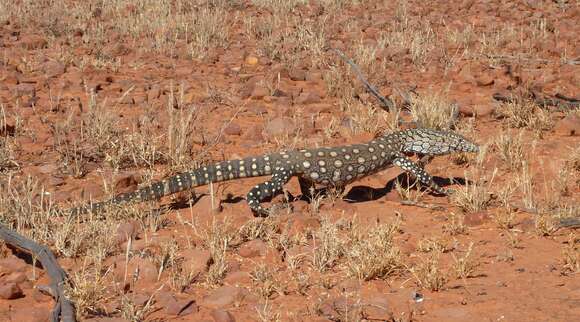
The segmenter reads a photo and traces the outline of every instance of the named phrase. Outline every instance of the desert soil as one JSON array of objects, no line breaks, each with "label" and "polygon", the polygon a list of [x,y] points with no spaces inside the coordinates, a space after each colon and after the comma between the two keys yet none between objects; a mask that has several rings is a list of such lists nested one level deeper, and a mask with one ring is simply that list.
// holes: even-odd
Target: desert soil
[{"label": "desert soil", "polygon": [[[580,321],[580,241],[577,228],[560,226],[561,220],[580,217],[580,113],[572,98],[580,98],[580,7],[576,1],[294,1],[150,1],[2,1],[0,8],[0,222],[51,248],[70,279],[66,294],[74,302],[78,320],[95,321]],[[58,211],[141,187],[174,174],[209,163],[288,149],[360,143],[397,128],[395,115],[384,110],[366,90],[353,71],[332,49],[339,49],[352,59],[380,93],[396,102],[405,127],[428,126],[457,131],[481,145],[481,153],[436,157],[425,168],[455,194],[443,197],[418,188],[396,167],[350,184],[343,194],[331,191],[309,203],[302,200],[296,178],[286,185],[290,208],[281,195],[266,204],[280,206],[269,218],[254,218],[244,199],[248,189],[266,178],[250,178],[205,186],[154,202],[126,205],[79,217]],[[47,321],[55,301],[38,287],[50,283],[46,272],[23,252],[0,242],[0,321]],[[555,98],[553,104],[541,104],[542,97]],[[512,102],[493,99],[497,92]]]}]

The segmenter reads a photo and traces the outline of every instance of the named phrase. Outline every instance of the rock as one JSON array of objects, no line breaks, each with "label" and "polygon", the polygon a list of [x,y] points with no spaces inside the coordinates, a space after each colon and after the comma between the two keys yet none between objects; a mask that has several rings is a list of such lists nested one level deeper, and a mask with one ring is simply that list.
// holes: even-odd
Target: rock
[{"label": "rock", "polygon": [[482,87],[486,86],[490,86],[494,84],[494,80],[495,81],[493,76],[487,73],[483,73],[485,74],[478,75],[474,77],[476,85]]},{"label": "rock", "polygon": [[210,252],[208,250],[200,249],[187,249],[180,254],[184,259],[183,268],[190,272],[194,274],[205,272],[208,268],[212,260]]},{"label": "rock", "polygon": [[305,81],[306,79],[306,72],[303,70],[302,69],[292,68],[288,73],[291,80],[296,81]]},{"label": "rock", "polygon": [[244,140],[247,140],[256,143],[260,143],[264,141],[263,131],[262,127],[258,125],[254,125],[248,130],[247,130],[243,136]]},{"label": "rock", "polygon": [[47,40],[43,37],[36,35],[28,35],[23,37],[20,41],[20,46],[28,50],[32,50],[45,48],[48,44]]},{"label": "rock", "polygon": [[135,239],[137,236],[139,232],[139,224],[136,220],[132,220],[120,224],[117,229],[116,234],[116,239],[119,244],[123,243],[129,240],[130,239]]},{"label": "rock", "polygon": [[235,271],[237,272],[232,272],[227,275],[224,279],[224,282],[229,285],[236,286],[240,285],[241,284],[250,284],[251,282],[251,277],[249,273],[248,272],[240,271]]},{"label": "rock", "polygon": [[219,309],[215,309],[211,311],[211,315],[215,322],[235,322],[235,320],[231,313],[227,311]]},{"label": "rock", "polygon": [[122,192],[130,190],[135,190],[138,186],[138,185],[141,181],[139,177],[133,173],[128,173],[130,174],[123,175],[119,177],[115,184],[115,191],[122,191]]},{"label": "rock", "polygon": [[204,195],[194,204],[193,208],[197,211],[209,212],[214,213],[219,213],[223,210],[223,206],[221,204],[221,200],[218,198],[213,198],[213,201],[210,195]]},{"label": "rock", "polygon": [[6,276],[2,279],[3,281],[3,283],[14,283],[19,284],[28,281],[28,279],[25,273],[21,272],[14,272]]},{"label": "rock", "polygon": [[171,315],[178,316],[182,316],[190,314],[198,311],[198,307],[194,300],[188,299],[175,299],[173,298],[166,302],[165,307],[166,312]]},{"label": "rock", "polygon": [[474,108],[470,106],[460,105],[458,111],[461,116],[468,117],[472,117],[474,114]]},{"label": "rock", "polygon": [[35,96],[36,92],[35,84],[29,83],[20,83],[14,87],[14,96],[20,97],[26,95],[28,95]]},{"label": "rock", "polygon": [[470,213],[465,215],[464,220],[464,224],[470,227],[473,227],[478,226],[490,221],[491,217],[488,212],[484,211],[480,211],[478,212]]},{"label": "rock", "polygon": [[260,103],[261,104],[258,104],[251,106],[248,110],[257,115],[267,114],[268,111],[264,105]]},{"label": "rock", "polygon": [[131,49],[122,43],[115,42],[107,45],[102,48],[102,53],[107,56],[113,58],[131,53]]},{"label": "rock", "polygon": [[267,251],[267,245],[262,240],[256,239],[245,243],[241,245],[238,252],[240,256],[247,258],[262,256],[265,256]]},{"label": "rock", "polygon": [[233,303],[242,299],[244,293],[242,288],[231,286],[223,286],[213,291],[210,295],[209,295],[202,300],[201,305],[203,306],[212,309],[222,308],[233,304]]},{"label": "rock", "polygon": [[241,135],[242,131],[240,125],[234,122],[232,122],[224,129],[224,133],[228,135],[234,135],[238,136]]},{"label": "rock", "polygon": [[319,103],[321,100],[321,96],[317,93],[312,91],[310,92],[302,92],[295,100],[295,104],[305,105]]},{"label": "rock", "polygon": [[161,89],[159,85],[155,83],[147,93],[147,98],[148,102],[152,102],[154,100],[159,98],[161,94]]},{"label": "rock", "polygon": [[263,84],[259,83],[257,84],[255,84],[251,92],[250,96],[254,99],[262,99],[264,96],[268,96],[270,93],[268,89]]},{"label": "rock", "polygon": [[128,322],[128,320],[122,318],[114,317],[95,317],[97,318],[92,318],[84,320],[87,322]]},{"label": "rock", "polygon": [[138,272],[138,276],[140,281],[147,282],[156,282],[158,277],[158,270],[156,266],[150,261],[146,259],[137,257],[133,257],[129,262],[126,272],[128,276],[125,276],[125,267],[126,263],[124,258],[119,258],[115,264],[115,279],[118,281],[130,280],[132,275]]},{"label": "rock", "polygon": [[363,314],[367,320],[388,321],[392,321],[394,318],[393,313],[389,306],[389,302],[388,298],[384,295],[380,294],[375,295],[367,300],[363,301],[363,305],[362,310],[363,310]]},{"label": "rock", "polygon": [[312,232],[318,230],[320,227],[320,223],[318,218],[314,216],[307,215],[301,214],[296,214],[292,219],[289,226],[289,230],[288,234],[291,236],[298,234]]},{"label": "rock", "polygon": [[0,259],[0,276],[13,272],[20,271],[24,270],[27,266],[23,260],[11,256],[9,257]]},{"label": "rock", "polygon": [[474,112],[475,115],[479,117],[484,117],[492,115],[495,110],[495,108],[494,106],[490,104],[485,104],[487,105],[477,105],[473,108]]},{"label": "rock", "polygon": [[251,56],[247,56],[245,60],[245,64],[251,66],[257,65],[258,63],[259,62],[257,57],[250,55]]},{"label": "rock", "polygon": [[16,299],[22,297],[23,293],[19,286],[15,283],[3,283],[3,285],[0,285],[0,298],[8,300],[12,299]]},{"label": "rock", "polygon": [[557,122],[554,127],[555,133],[562,136],[576,136],[580,135],[580,115],[572,113]]},{"label": "rock", "polygon": [[34,322],[46,322],[53,321],[51,314],[51,310],[45,306],[39,307],[29,306],[24,306],[26,308],[18,310],[14,310],[10,313],[10,317],[9,321]]},{"label": "rock", "polygon": [[60,62],[54,61],[49,61],[44,64],[42,68],[43,68],[45,75],[47,78],[51,78],[59,76],[65,73],[66,70],[65,65]]},{"label": "rock", "polygon": [[288,117],[279,117],[271,120],[267,123],[264,129],[263,133],[264,137],[270,140],[276,137],[282,136],[283,135],[287,135],[291,134],[296,131],[296,127],[293,120]]},{"label": "rock", "polygon": [[143,307],[144,306],[150,301],[151,297],[150,295],[141,293],[135,293],[130,296],[130,298],[131,302],[137,306]]},{"label": "rock", "polygon": [[353,301],[355,300],[343,297],[333,299],[329,299],[322,303],[319,308],[319,311],[321,315],[333,321],[338,320],[349,320],[356,321],[360,320],[360,307]]},{"label": "rock", "polygon": [[135,102],[132,96],[130,95],[122,95],[118,101],[119,104],[132,105],[135,103]]}]

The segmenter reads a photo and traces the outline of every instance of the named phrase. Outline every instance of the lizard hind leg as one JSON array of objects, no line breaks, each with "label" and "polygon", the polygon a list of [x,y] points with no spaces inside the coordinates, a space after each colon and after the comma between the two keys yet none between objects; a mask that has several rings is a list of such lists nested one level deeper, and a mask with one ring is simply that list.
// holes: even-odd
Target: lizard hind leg
[{"label": "lizard hind leg", "polygon": [[293,171],[283,168],[278,168],[273,172],[271,180],[264,182],[253,187],[247,194],[247,201],[250,208],[257,216],[263,217],[270,216],[271,210],[262,206],[261,202],[266,199],[275,196],[283,191],[283,187],[290,179],[293,175]]}]

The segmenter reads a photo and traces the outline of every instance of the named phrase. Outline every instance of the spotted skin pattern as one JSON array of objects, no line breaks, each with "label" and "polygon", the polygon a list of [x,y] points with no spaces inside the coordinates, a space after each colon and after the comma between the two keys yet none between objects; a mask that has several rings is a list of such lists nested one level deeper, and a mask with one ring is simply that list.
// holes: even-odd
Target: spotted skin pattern
[{"label": "spotted skin pattern", "polygon": [[356,144],[344,146],[287,151],[248,158],[220,162],[179,174],[135,191],[118,195],[110,200],[73,209],[73,213],[83,213],[97,210],[107,205],[152,200],[212,182],[226,181],[240,178],[255,177],[271,175],[271,179],[255,186],[247,194],[248,205],[256,215],[267,216],[270,210],[261,206],[261,202],[282,192],[284,186],[294,175],[299,178],[302,193],[308,195],[311,187],[317,184],[329,187],[345,188],[344,186],[358,179],[378,172],[395,165],[415,176],[421,183],[433,189],[435,192],[445,194],[447,191],[437,185],[426,171],[407,157],[404,153],[414,153],[426,155],[441,155],[460,152],[479,152],[478,146],[467,139],[452,132],[427,129],[409,129],[383,135],[365,144]]}]

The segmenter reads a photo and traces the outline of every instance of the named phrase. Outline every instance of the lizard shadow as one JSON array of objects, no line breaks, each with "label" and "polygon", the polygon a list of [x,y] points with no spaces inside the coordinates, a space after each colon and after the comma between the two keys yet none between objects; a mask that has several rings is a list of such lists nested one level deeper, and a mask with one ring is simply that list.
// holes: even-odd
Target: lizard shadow
[{"label": "lizard shadow", "polygon": [[[417,189],[416,185],[413,184],[415,180],[413,177],[406,173],[401,173],[400,175],[389,181],[381,188],[376,188],[365,186],[354,186],[344,195],[343,199],[347,202],[352,203],[356,203],[376,200],[383,197],[395,189],[396,182],[399,182],[404,189],[410,188],[411,189]],[[451,179],[440,177],[433,177],[434,182],[440,186],[444,187],[454,184],[466,185],[466,178],[459,177],[455,177]],[[441,195],[434,192],[430,192],[435,195]]]},{"label": "lizard shadow", "polygon": [[[406,173],[401,173],[400,175],[387,182],[383,188],[376,188],[360,185],[354,186],[344,195],[343,200],[350,203],[356,203],[377,200],[383,197],[394,189],[397,181],[400,182],[403,188],[417,189],[417,187],[413,186],[414,178]],[[187,208],[197,203],[203,197],[210,194],[195,194],[191,199],[185,199],[173,202],[169,205],[170,209],[177,210]],[[466,185],[467,179],[460,177],[455,177],[451,179],[436,176],[432,178],[439,186],[443,187],[455,184]],[[245,197],[229,195],[220,202],[223,204],[236,204],[245,201]],[[308,197],[302,194],[296,197],[289,193],[288,201],[297,200],[311,201]],[[326,188],[322,188],[315,191],[315,195],[324,195],[328,192]],[[268,202],[272,200],[272,197],[267,197],[262,202]],[[439,195],[433,192],[434,195]]]}]

